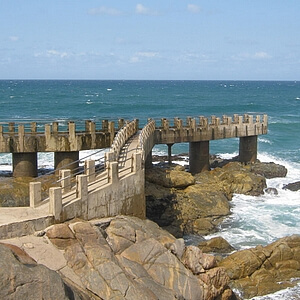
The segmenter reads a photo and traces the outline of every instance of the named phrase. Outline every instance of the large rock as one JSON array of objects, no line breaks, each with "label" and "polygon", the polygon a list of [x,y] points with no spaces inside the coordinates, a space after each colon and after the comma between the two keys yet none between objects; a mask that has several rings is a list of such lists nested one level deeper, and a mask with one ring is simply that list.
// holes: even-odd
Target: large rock
[{"label": "large rock", "polygon": [[165,187],[184,188],[195,183],[195,179],[190,173],[180,170],[175,169],[175,170],[171,169],[161,168],[155,168],[153,169],[149,169],[146,173],[146,180],[149,182],[153,183],[158,184]]},{"label": "large rock", "polygon": [[250,166],[250,168],[253,173],[261,175],[268,179],[278,177],[285,177],[287,174],[287,169],[283,166],[272,162],[268,163],[256,162]]},{"label": "large rock", "polygon": [[266,187],[266,181],[264,177],[259,174],[255,174],[249,171],[249,166],[245,166],[240,163],[236,162],[232,162],[221,168],[217,168],[212,171],[213,177],[218,180],[220,185],[224,188],[227,195],[232,196],[233,193],[249,195],[255,196],[263,194]]},{"label": "large rock", "polygon": [[230,253],[234,251],[235,250],[224,238],[220,237],[216,237],[208,240],[203,241],[198,244],[198,247],[205,253],[222,253],[222,254],[226,253]]},{"label": "large rock", "polygon": [[[231,291],[228,287],[229,278],[222,268],[216,267],[216,262],[213,256],[203,253],[199,248],[190,246],[186,247],[183,240],[176,238],[153,222],[132,217],[119,216],[114,218],[89,222],[78,222],[67,225],[55,225],[48,230],[47,235],[63,252],[68,265],[80,280],[83,287],[97,299],[188,299],[211,300],[224,295],[223,299],[229,299],[234,295],[229,296]],[[61,240],[66,240],[64,248]]]},{"label": "large rock", "polygon": [[224,267],[231,280],[231,286],[241,291],[244,298],[251,298],[258,295],[263,295],[277,291],[281,289],[294,286],[299,282],[300,274],[300,235],[294,235],[289,237],[283,238],[265,247],[259,246],[255,248],[241,251],[232,254],[220,262],[219,266]]},{"label": "large rock", "polygon": [[159,168],[154,168],[146,172],[146,177],[147,181],[145,187],[147,211],[147,217],[156,222],[176,236],[180,237],[184,234],[197,234],[204,235],[216,231],[218,226],[230,212],[230,206],[229,201],[235,193],[250,195],[258,195],[263,194],[266,187],[266,181],[264,177],[255,174],[250,171],[249,166],[245,166],[237,162],[232,162],[227,164],[222,168],[217,168],[211,171],[203,172],[192,177],[188,172],[170,170],[170,174],[180,172],[180,176],[184,178],[189,178],[184,180],[186,187],[184,188],[184,184],[170,185],[175,181],[166,180],[168,170]]},{"label": "large rock", "polygon": [[0,244],[0,299],[38,299],[84,299],[68,286],[62,280],[58,273],[49,269],[43,265],[38,264],[25,253],[24,251],[17,247],[8,245]]}]

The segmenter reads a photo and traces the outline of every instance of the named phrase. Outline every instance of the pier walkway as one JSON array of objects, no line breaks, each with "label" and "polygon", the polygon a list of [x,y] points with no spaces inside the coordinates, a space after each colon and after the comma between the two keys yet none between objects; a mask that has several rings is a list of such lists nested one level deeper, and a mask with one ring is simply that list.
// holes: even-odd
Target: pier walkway
[{"label": "pier walkway", "polygon": [[[233,119],[224,115],[222,119],[212,116],[210,122],[207,118],[199,117],[198,121],[188,117],[185,125],[177,117],[173,120],[162,119],[158,127],[155,121],[151,120],[142,128],[138,128],[139,120],[124,123],[123,127],[118,129],[111,144],[102,161],[85,160],[81,173],[75,173],[70,164],[54,171],[51,180],[56,179],[50,186],[43,180],[39,178],[30,183],[30,207],[0,207],[0,239],[8,238],[30,234],[44,229],[52,224],[78,218],[87,220],[124,214],[145,218],[146,210],[144,190],[145,180],[144,176],[145,166],[151,164],[152,148],[157,144],[168,144],[170,156],[173,143],[189,142],[190,148],[190,172],[195,173],[209,169],[209,141],[219,139],[236,137],[240,139],[239,153],[240,161],[247,163],[255,161],[257,156],[257,135],[267,134],[267,116],[256,116],[255,120],[252,116],[246,115],[242,116],[234,115]],[[11,134],[8,138],[10,143],[24,142],[25,135],[21,138]],[[2,131],[0,133],[0,141],[7,143],[7,134]],[[73,131],[72,137],[76,140],[77,133]],[[34,144],[40,138],[36,134]],[[31,132],[28,137],[33,141]],[[97,143],[94,135],[94,145]],[[88,128],[95,127],[90,124]],[[82,132],[77,136],[83,136]],[[70,138],[70,132],[66,135]],[[72,162],[78,165],[78,161]]]}]

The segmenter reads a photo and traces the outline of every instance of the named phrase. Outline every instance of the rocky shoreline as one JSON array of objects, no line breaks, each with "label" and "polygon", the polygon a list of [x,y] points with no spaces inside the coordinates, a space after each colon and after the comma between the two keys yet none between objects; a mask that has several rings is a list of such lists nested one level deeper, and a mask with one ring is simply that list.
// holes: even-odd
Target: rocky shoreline
[{"label": "rocky shoreline", "polygon": [[285,177],[287,172],[285,167],[272,163],[262,163],[258,161],[254,164],[244,165],[238,162],[235,158],[231,160],[222,160],[212,156],[211,165],[211,171],[206,171],[194,176],[185,171],[185,167],[174,164],[170,166],[162,161],[151,169],[146,170],[146,182],[145,189],[147,208],[147,217],[170,232],[177,237],[181,237],[187,234],[205,235],[217,231],[218,226],[230,212],[230,202],[234,193],[256,196],[266,193],[277,193],[275,190],[267,189],[266,182],[266,178]]},{"label": "rocky shoreline", "polygon": [[135,217],[121,216],[90,221],[74,220],[66,223],[54,225],[34,235],[2,241],[0,245],[1,258],[0,263],[0,299],[181,299],[226,300],[245,299],[274,292],[278,290],[297,285],[300,277],[300,236],[295,235],[281,239],[265,247],[259,246],[248,250],[237,251],[222,238],[204,240],[197,245],[186,245],[182,237],[186,234],[205,235],[216,231],[224,218],[230,214],[230,202],[234,193],[250,195],[259,195],[263,193],[276,193],[275,189],[269,190],[266,185],[266,178],[285,177],[287,170],[282,166],[271,163],[257,163],[246,165],[242,165],[234,159],[229,161],[211,157],[212,170],[193,176],[181,166],[177,165],[170,166],[164,162],[166,158],[158,157],[159,163],[146,171],[147,220],[141,220]]}]

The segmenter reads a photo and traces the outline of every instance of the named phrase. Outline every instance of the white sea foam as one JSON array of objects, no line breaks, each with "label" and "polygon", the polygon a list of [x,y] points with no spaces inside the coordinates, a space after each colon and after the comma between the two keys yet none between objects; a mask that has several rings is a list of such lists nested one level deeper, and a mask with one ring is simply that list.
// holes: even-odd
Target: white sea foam
[{"label": "white sea foam", "polygon": [[288,288],[283,290],[281,290],[275,293],[257,297],[252,298],[252,300],[284,300],[282,299],[289,300],[299,300],[300,298],[300,284],[298,284],[298,285],[292,288]]},{"label": "white sea foam", "polygon": [[[299,180],[300,176],[300,165],[296,163],[281,160],[275,157],[263,153],[257,156],[263,162],[275,162],[285,166],[288,170],[288,175],[284,178],[279,178],[267,179],[267,186],[272,187],[277,189],[279,195],[269,194],[265,194],[258,197],[235,194],[231,202],[231,214],[221,226],[219,233],[206,237],[210,238],[213,236],[222,236],[237,249],[243,249],[255,246],[259,244],[265,245],[287,235],[296,234],[300,234],[300,217],[299,213],[300,201],[300,191],[295,192],[283,189],[283,185]],[[230,154],[226,154],[223,158],[230,158]]]},{"label": "white sea foam", "polygon": [[273,144],[273,142],[266,138],[260,138],[259,136],[258,141],[260,142],[269,144]]},{"label": "white sea foam", "polygon": [[54,153],[52,152],[44,152],[42,153],[38,153],[38,168],[50,169],[54,169]]},{"label": "white sea foam", "polygon": [[[54,169],[54,153],[52,152],[39,152],[38,155],[38,169]],[[94,150],[80,151],[79,154],[79,160],[91,159],[96,161],[102,159],[107,151],[109,150],[107,149],[102,149],[100,150]],[[10,154],[0,154],[0,172],[12,172],[12,155]],[[81,166],[83,163],[82,161]]]}]

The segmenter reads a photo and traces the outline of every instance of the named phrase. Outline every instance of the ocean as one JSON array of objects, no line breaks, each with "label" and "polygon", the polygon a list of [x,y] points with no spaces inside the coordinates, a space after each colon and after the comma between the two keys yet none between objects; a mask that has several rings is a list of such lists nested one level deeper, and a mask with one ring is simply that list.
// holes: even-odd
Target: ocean
[{"label": "ocean", "polygon": [[[267,194],[256,197],[241,195],[235,195],[231,203],[233,212],[220,227],[220,231],[215,235],[221,235],[237,249],[244,249],[258,245],[266,245],[282,237],[293,234],[300,234],[300,191],[294,192],[281,189],[286,184],[300,180],[300,82],[291,81],[135,81],[107,80],[103,81],[91,80],[87,81],[81,80],[1,80],[0,85],[0,124],[11,121],[20,122],[29,122],[35,120],[42,123],[58,120],[62,125],[69,121],[95,120],[96,124],[104,119],[117,121],[120,117],[126,120],[137,118],[143,126],[149,117],[158,121],[162,118],[180,118],[217,115],[216,116],[239,114],[267,114],[269,118],[268,134],[258,137],[258,158],[264,162],[275,162],[283,165],[289,170],[286,178],[267,179],[267,187],[275,187],[278,191],[278,195]],[[237,138],[210,142],[210,152],[228,158],[237,155],[239,142]],[[294,289],[254,299],[295,299],[300,293],[300,285]],[[0,174],[11,171],[12,158],[10,154],[0,154]],[[53,153],[40,153],[38,158],[39,167],[53,168]],[[188,144],[175,144],[172,148],[172,154],[188,153]],[[167,154],[167,146],[162,145],[154,147],[154,154]],[[84,151],[79,156],[85,157],[90,152]]]}]

